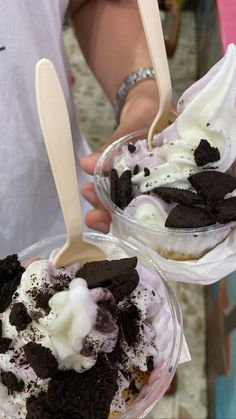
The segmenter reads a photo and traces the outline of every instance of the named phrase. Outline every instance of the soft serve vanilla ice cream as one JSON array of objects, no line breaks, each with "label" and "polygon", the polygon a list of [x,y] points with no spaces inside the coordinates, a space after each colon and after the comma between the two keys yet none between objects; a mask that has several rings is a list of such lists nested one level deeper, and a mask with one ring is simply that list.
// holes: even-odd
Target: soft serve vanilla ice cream
[{"label": "soft serve vanilla ice cream", "polygon": [[[161,227],[189,227],[193,228],[215,224],[218,219],[204,220],[203,225],[182,225],[166,222],[168,216],[177,204],[183,204],[185,199],[184,190],[190,191],[199,195],[193,204],[199,208],[205,205],[206,195],[202,201],[202,189],[196,189],[195,175],[200,172],[214,171],[227,172],[230,168],[236,157],[236,48],[235,44],[230,44],[225,55],[206,75],[187,90],[180,99],[177,106],[178,117],[172,124],[154,137],[153,149],[149,151],[146,139],[140,139],[134,144],[124,145],[114,159],[113,166],[113,185],[117,186],[119,198],[113,200],[129,215],[137,219]],[[181,197],[172,196],[162,199],[166,192],[171,193],[174,188],[180,189]],[[124,201],[120,195],[128,192],[127,181],[130,172],[130,194]],[[235,216],[231,216],[231,221],[236,218],[236,205],[233,210]],[[234,191],[233,185],[230,190],[226,190],[225,195]],[[126,186],[123,185],[124,172],[126,175]],[[190,206],[189,201],[186,197],[186,205]],[[163,191],[157,188],[170,188]],[[193,175],[193,182],[190,181]]]}]

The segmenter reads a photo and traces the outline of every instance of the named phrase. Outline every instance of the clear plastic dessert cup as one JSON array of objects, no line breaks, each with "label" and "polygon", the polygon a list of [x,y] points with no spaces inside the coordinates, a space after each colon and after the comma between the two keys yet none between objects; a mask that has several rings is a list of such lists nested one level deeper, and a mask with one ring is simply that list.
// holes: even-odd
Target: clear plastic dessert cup
[{"label": "clear plastic dessert cup", "polygon": [[[164,276],[157,265],[134,246],[109,235],[104,235],[96,233],[86,233],[85,238],[93,243],[95,243],[102,247],[109,259],[117,259],[128,256],[138,256],[138,263],[157,275],[159,283],[158,292],[161,301],[157,321],[157,326],[156,330],[159,335],[158,357],[155,368],[150,374],[147,381],[136,398],[126,407],[126,411],[121,413],[110,413],[109,418],[125,419],[140,418],[145,417],[152,408],[162,397],[168,388],[172,380],[177,368],[182,348],[183,336],[182,317],[178,301],[168,285]],[[26,263],[33,257],[48,258],[52,250],[62,247],[66,239],[65,235],[60,235],[43,240],[31,246],[19,253],[19,257],[22,263]],[[20,416],[15,416],[3,409],[2,402],[0,405],[0,418],[12,419]]]},{"label": "clear plastic dessert cup", "polygon": [[135,239],[154,250],[164,257],[175,260],[185,260],[198,259],[224,240],[228,235],[236,223],[221,224],[199,228],[184,228],[186,229],[161,227],[138,220],[127,214],[112,201],[110,195],[110,187],[109,174],[113,166],[114,159],[121,151],[123,146],[131,143],[135,144],[138,140],[147,138],[148,130],[144,130],[135,132],[123,137],[108,147],[98,161],[95,171],[95,184],[97,193],[101,201],[110,213],[112,218],[112,231],[115,236],[127,241],[131,238]]}]

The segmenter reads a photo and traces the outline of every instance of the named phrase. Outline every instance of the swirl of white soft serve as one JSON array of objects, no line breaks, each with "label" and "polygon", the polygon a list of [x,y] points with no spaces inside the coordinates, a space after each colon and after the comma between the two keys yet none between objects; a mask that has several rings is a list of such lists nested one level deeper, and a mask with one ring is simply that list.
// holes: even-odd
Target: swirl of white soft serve
[{"label": "swirl of white soft serve", "polygon": [[94,359],[81,356],[83,355],[78,356],[83,346],[83,340],[89,333],[92,329],[96,321],[97,310],[97,306],[92,297],[85,280],[81,278],[75,278],[69,285],[69,290],[58,292],[49,300],[49,305],[56,316],[49,326],[49,335],[53,346],[61,362],[68,368],[73,368],[78,371],[89,368],[97,361]]},{"label": "swirl of white soft serve", "polygon": [[223,59],[219,62],[200,80],[188,89],[179,100],[177,111],[181,112],[174,123],[157,135],[154,142],[157,146],[159,156],[165,159],[165,163],[148,166],[151,174],[147,177],[143,171],[132,177],[132,182],[139,187],[141,192],[145,192],[159,186],[168,186],[182,188],[189,188],[188,176],[201,170],[196,164],[193,153],[194,149],[198,146],[201,139],[205,139],[214,147],[218,148],[221,156],[220,160],[213,163],[215,167],[224,172],[228,170],[234,161],[236,156],[236,65],[236,45],[230,44]]},{"label": "swirl of white soft serve", "polygon": [[130,204],[126,207],[125,211],[128,215],[137,219],[143,222],[155,225],[161,225],[163,226],[168,215],[171,210],[176,204],[171,204],[165,203],[162,199],[157,196],[143,195],[139,195],[132,200]]}]

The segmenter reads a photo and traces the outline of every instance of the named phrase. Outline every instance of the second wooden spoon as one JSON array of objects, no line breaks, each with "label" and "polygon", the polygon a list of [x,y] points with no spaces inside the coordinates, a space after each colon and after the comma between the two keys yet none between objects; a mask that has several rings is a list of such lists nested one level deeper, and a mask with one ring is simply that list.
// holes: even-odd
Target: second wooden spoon
[{"label": "second wooden spoon", "polygon": [[138,4],[143,25],[148,46],[156,78],[159,95],[159,110],[150,128],[148,135],[148,143],[149,149],[151,149],[154,134],[161,131],[177,118],[177,114],[173,111],[172,98],[172,90],[171,81],[163,33],[159,9],[157,0],[138,0]]}]

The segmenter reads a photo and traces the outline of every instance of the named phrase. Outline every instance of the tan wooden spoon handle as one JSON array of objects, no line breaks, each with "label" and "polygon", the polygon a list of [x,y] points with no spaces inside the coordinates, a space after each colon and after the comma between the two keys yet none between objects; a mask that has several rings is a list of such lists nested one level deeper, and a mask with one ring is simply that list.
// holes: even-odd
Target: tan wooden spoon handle
[{"label": "tan wooden spoon handle", "polygon": [[[168,61],[166,51],[161,19],[157,0],[137,0],[143,25],[148,46],[156,78],[159,95],[159,111],[158,113],[159,117],[167,111],[171,107],[172,97],[172,89]],[[155,119],[153,123],[155,126]],[[149,145],[151,149],[151,144],[149,144]]]},{"label": "tan wooden spoon handle", "polygon": [[35,83],[36,89],[36,98],[40,122],[44,140],[51,166],[55,183],[63,214],[67,232],[67,236],[69,240],[76,237],[81,241],[83,228],[79,195],[72,137],[69,118],[63,92],[54,66],[50,60],[42,59],[36,65]]}]

